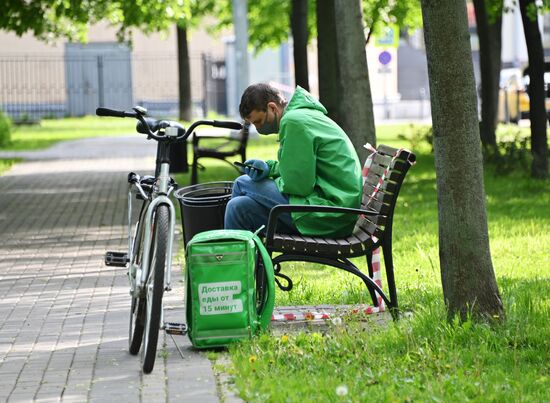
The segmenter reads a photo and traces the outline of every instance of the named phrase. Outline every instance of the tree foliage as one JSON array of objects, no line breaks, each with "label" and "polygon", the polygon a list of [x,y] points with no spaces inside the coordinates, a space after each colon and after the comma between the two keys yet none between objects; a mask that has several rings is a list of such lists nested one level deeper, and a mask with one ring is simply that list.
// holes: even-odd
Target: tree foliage
[{"label": "tree foliage", "polygon": [[[256,53],[267,48],[273,48],[288,40],[289,34],[291,32],[290,23],[290,17],[292,5],[292,0],[286,0],[274,1],[272,0],[257,0],[248,2],[248,23],[249,45],[253,48]],[[210,27],[210,32],[218,32],[233,25],[232,4],[232,0],[220,0],[216,2],[213,12],[217,19],[217,25]],[[308,3],[308,26],[309,38],[316,37],[315,0],[310,0]]]},{"label": "tree foliage", "polygon": [[382,27],[390,25],[396,25],[402,28],[407,28],[412,29],[422,27],[422,18],[419,0],[401,0],[397,1],[389,0],[363,0],[363,13],[366,26],[368,30],[367,43],[371,36],[377,34]]},{"label": "tree foliage", "polygon": [[212,0],[165,0],[161,2],[154,0],[97,0],[93,1],[79,0],[10,0],[2,6],[2,13],[0,13],[0,28],[15,33],[20,36],[26,33],[30,33],[40,39],[48,41],[61,37],[77,41],[86,41],[89,26],[101,20],[107,20],[112,25],[118,28],[118,40],[131,40],[131,28],[137,28],[147,33],[165,31],[174,24],[187,28],[196,27],[204,15],[212,13],[216,2]]},{"label": "tree foliage", "polygon": [[[37,38],[48,41],[62,36],[71,40],[86,41],[89,25],[105,19],[118,28],[118,39],[123,40],[131,39],[131,28],[137,28],[147,33],[165,31],[175,23],[180,27],[191,28],[196,27],[205,15],[215,15],[219,23],[209,28],[212,32],[217,32],[232,25],[232,0],[164,0],[160,2],[156,0],[87,0],[8,0],[3,6],[0,15],[0,28],[21,35],[31,32]],[[270,47],[275,47],[289,39],[291,0],[256,0],[248,2],[249,34],[249,44],[257,51]],[[414,28],[421,26],[421,15],[418,0],[362,0],[365,23],[369,30],[369,35],[384,25],[392,24]],[[315,10],[316,0],[309,0],[308,23],[309,38],[317,37]]]},{"label": "tree foliage", "polygon": [[19,36],[29,33],[42,40],[50,41],[58,37],[66,37],[73,40],[86,40],[87,24],[97,21],[107,14],[111,8],[110,2],[102,0],[93,2],[78,0],[36,0],[32,1],[18,0],[9,0],[2,3],[2,11],[0,15],[0,29],[13,32]]},{"label": "tree foliage", "polygon": [[[292,0],[255,0],[248,3],[249,42],[252,48],[257,52],[267,48],[277,47],[288,39],[290,28],[289,16],[291,11]],[[362,0],[364,20],[368,30],[368,35],[377,33],[379,29],[389,24],[393,24],[400,27],[417,28],[422,27],[422,20],[419,0],[402,0],[398,1],[386,0]],[[218,26],[210,28],[215,32],[232,25],[231,0],[221,0],[216,2],[213,13],[218,18]],[[332,0],[309,0],[308,5],[308,24],[309,38],[317,38],[316,19],[316,1],[334,1]]]}]

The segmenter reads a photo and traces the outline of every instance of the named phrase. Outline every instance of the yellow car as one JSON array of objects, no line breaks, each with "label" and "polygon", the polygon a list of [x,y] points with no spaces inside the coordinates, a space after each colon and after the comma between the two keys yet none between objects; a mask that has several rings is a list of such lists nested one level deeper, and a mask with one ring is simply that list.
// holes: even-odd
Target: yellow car
[{"label": "yellow car", "polygon": [[[526,67],[523,71],[518,68],[501,69],[498,111],[498,118],[499,122],[510,123],[516,123],[521,119],[529,119],[529,98],[527,90],[529,83],[529,77]],[[547,113],[550,110],[550,99],[548,92],[550,88],[550,70],[544,73],[545,88],[547,96],[545,101]]]}]

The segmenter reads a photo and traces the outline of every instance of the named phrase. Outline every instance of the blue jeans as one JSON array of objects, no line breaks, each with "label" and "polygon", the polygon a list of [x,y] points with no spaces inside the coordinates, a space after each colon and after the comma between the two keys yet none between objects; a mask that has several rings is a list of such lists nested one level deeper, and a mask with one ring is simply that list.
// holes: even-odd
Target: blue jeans
[{"label": "blue jeans", "polygon": [[[268,219],[271,208],[279,204],[289,204],[289,200],[288,196],[280,192],[272,179],[264,179],[257,182],[252,181],[250,177],[246,175],[242,175],[235,180],[232,191],[232,198],[228,203],[226,208],[224,225],[226,229],[242,229],[254,232],[263,225],[267,226]],[[279,221],[276,228],[277,233],[297,234],[298,232],[292,221],[290,213],[284,213],[279,216]],[[261,233],[266,233],[264,229]]]}]

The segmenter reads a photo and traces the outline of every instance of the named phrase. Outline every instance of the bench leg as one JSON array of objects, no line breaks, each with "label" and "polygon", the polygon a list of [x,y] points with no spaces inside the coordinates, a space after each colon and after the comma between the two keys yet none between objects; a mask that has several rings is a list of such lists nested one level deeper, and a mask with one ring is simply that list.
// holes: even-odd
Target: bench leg
[{"label": "bench leg", "polygon": [[[369,291],[373,300],[375,306],[378,306],[378,300],[375,293],[377,292],[384,301],[393,319],[397,321],[397,315],[396,304],[389,300],[389,299],[384,292],[372,278],[357,268],[350,260],[345,258],[339,259],[333,259],[324,257],[285,254],[281,254],[272,259],[275,271],[276,281],[280,289],[284,291],[289,291],[292,287],[292,281],[286,276],[280,273],[280,262],[296,261],[316,263],[335,267],[343,270],[355,275],[361,279]],[[289,287],[282,286],[278,280],[277,277],[283,278],[289,281]],[[395,295],[395,286],[393,286],[394,293]]]},{"label": "bench leg", "polygon": [[[332,263],[325,263],[344,270],[357,276],[362,279],[365,285],[368,289],[372,297],[374,306],[379,307],[378,300],[376,297],[376,293],[378,293],[388,307],[394,307],[393,305],[386,295],[376,282],[372,278],[371,276],[368,276],[357,268],[352,262],[347,259],[342,259],[342,262],[332,261]],[[397,309],[390,308],[390,314],[395,321],[397,318]]]},{"label": "bench leg", "polygon": [[382,247],[384,259],[384,263],[386,274],[390,299],[391,303],[388,308],[392,310],[397,310],[398,306],[397,295],[395,283],[393,262],[392,251],[392,246],[391,241],[387,241]]},{"label": "bench leg", "polygon": [[[275,278],[274,279],[278,287],[283,291],[288,291],[292,290],[293,286],[293,282],[291,278],[288,276],[281,273],[280,274],[281,267],[279,263],[274,263],[274,274]],[[279,279],[279,278],[284,279],[287,283],[287,285],[283,285]]]},{"label": "bench leg", "polygon": [[194,152],[194,154],[192,166],[191,181],[191,185],[194,185],[198,183],[198,157],[197,159]]},{"label": "bench leg", "polygon": [[374,272],[372,265],[372,252],[368,252],[370,253],[367,253],[366,258],[368,269],[369,277],[373,278]]},{"label": "bench leg", "polygon": [[[373,278],[373,273],[374,273],[372,265],[372,253],[367,253],[366,258],[368,269],[368,274],[370,278]],[[378,307],[378,299],[375,293],[374,289],[366,284],[372,299],[374,307]]]}]

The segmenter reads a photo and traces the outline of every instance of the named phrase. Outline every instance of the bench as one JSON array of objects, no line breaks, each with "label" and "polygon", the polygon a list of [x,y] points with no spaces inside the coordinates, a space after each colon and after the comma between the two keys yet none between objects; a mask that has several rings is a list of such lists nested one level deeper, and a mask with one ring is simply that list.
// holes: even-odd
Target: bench
[{"label": "bench", "polygon": [[[198,183],[199,158],[215,158],[226,162],[232,165],[232,161],[227,160],[230,157],[239,156],[244,164],[246,157],[246,150],[249,134],[249,128],[250,124],[245,123],[242,128],[237,137],[224,136],[200,134],[195,134],[192,141],[193,153],[193,157],[191,179],[191,184],[194,185]],[[207,142],[213,143],[214,140],[217,140],[215,146],[208,147]],[[220,144],[220,139],[224,141]]]},{"label": "bench", "polygon": [[[271,210],[266,231],[265,243],[274,265],[277,285],[284,291],[290,291],[293,286],[292,280],[282,272],[281,262],[300,261],[324,264],[344,270],[361,278],[369,291],[375,307],[383,300],[395,319],[398,313],[398,304],[395,284],[392,251],[392,231],[394,210],[400,189],[407,172],[417,158],[413,153],[404,149],[397,149],[381,144],[376,151],[370,155],[364,169],[364,181],[361,207],[357,209],[328,206],[296,205],[278,205]],[[284,234],[275,232],[278,216],[284,212],[343,212],[357,215],[358,217],[353,233],[345,238],[331,238]],[[378,248],[382,248],[389,295],[388,297],[381,288],[373,276],[373,254],[379,252]],[[366,256],[368,273],[364,272],[351,262],[350,258]],[[285,281],[286,285],[282,284],[281,280]]]}]

